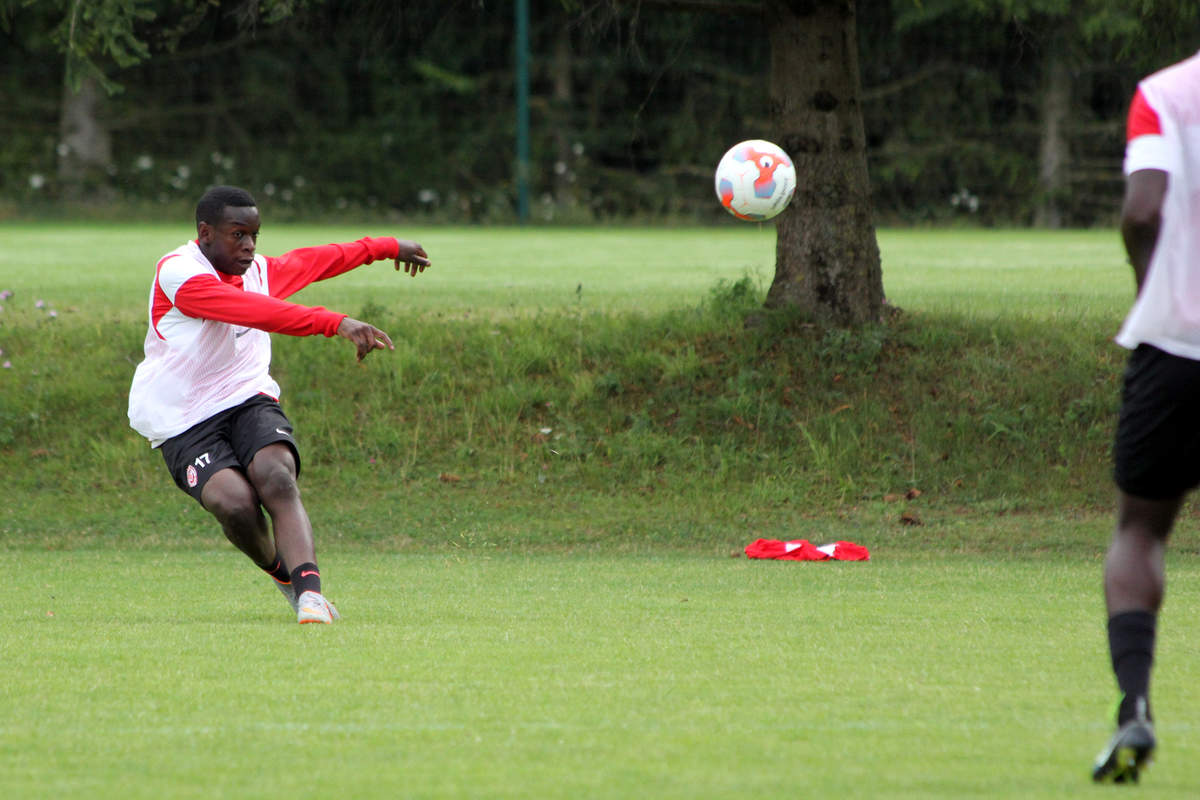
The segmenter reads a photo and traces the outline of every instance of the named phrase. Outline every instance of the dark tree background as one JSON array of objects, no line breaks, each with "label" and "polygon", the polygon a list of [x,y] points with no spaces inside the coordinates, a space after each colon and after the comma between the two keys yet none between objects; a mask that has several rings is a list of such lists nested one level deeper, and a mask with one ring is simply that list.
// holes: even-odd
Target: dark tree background
[{"label": "dark tree background", "polygon": [[[513,10],[510,2],[351,2],[347,0],[242,0],[215,4],[198,0],[0,0],[0,216],[61,207],[63,201],[125,203],[172,216],[208,182],[241,182],[271,201],[273,214],[393,213],[464,222],[510,221],[515,217]],[[875,224],[973,222],[980,224],[1064,226],[1110,224],[1118,203],[1124,110],[1138,77],[1196,50],[1200,37],[1197,4],[1181,1],[1056,0],[858,0],[856,30],[868,187]],[[711,168],[731,143],[772,134],[771,63],[781,13],[837,3],[706,2],[531,0],[533,211],[538,222],[586,222],[616,219],[725,222],[711,189]]]}]

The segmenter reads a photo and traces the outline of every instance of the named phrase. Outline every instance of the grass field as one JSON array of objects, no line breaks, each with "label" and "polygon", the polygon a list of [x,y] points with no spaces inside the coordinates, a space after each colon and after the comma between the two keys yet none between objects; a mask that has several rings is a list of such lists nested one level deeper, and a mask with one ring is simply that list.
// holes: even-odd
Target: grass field
[{"label": "grass field", "polygon": [[[786,564],[675,554],[628,556],[448,552],[443,554],[339,553],[325,562],[345,620],[332,627],[295,626],[276,591],[229,552],[156,553],[120,551],[6,552],[9,596],[19,598],[0,634],[5,663],[0,778],[6,797],[545,797],[562,798],[985,797],[1058,798],[1094,796],[1087,765],[1107,733],[1108,676],[1096,599],[1098,565],[1093,558],[906,557],[892,551],[860,564]],[[1157,797],[1194,797],[1200,752],[1195,674],[1200,626],[1186,610],[1200,600],[1196,559],[1173,560],[1174,594],[1161,639],[1156,689],[1162,750],[1143,787]]]},{"label": "grass field", "polygon": [[[880,231],[888,301],[904,310],[898,323],[857,332],[753,332],[740,323],[769,282],[775,240],[769,228],[535,230],[434,228],[395,232],[423,242],[436,266],[416,280],[374,266],[306,290],[298,299],[378,320],[398,346],[358,367],[343,342],[276,339],[276,367],[306,455],[304,483],[329,593],[345,617],[335,626],[295,626],[276,591],[166,479],[156,456],[124,426],[124,394],[141,345],[146,287],[154,259],[190,235],[186,226],[0,225],[0,306],[0,539],[9,600],[0,635],[0,797],[390,797],[919,798],[1092,796],[1087,767],[1108,734],[1112,696],[1099,582],[1111,511],[1107,456],[1121,355],[1109,341],[1130,299],[1131,282],[1113,232]],[[1199,624],[1189,612],[1200,595],[1198,511],[1190,506],[1174,539],[1154,689],[1162,749],[1142,788],[1159,797],[1194,797],[1200,778]],[[760,563],[734,556],[756,537],[856,541],[872,550],[863,564]],[[266,220],[262,252],[391,231],[272,225]]]},{"label": "grass field", "polygon": [[[517,228],[415,228],[273,225],[267,218],[259,242],[260,253],[275,254],[291,248],[370,235],[396,235],[423,243],[436,266],[415,280],[401,281],[379,268],[354,272],[305,291],[309,302],[356,311],[369,301],[386,303],[400,311],[443,315],[613,311],[656,312],[698,303],[718,281],[736,281],[748,275],[765,290],[774,272],[774,228],[748,225],[710,229],[539,229],[535,233]],[[1133,286],[1116,234],[1110,231],[1043,232],[996,230],[941,231],[900,229],[879,231],[886,292],[891,303],[910,310],[962,313],[986,317],[1034,316],[1044,319],[1102,315],[1120,320]],[[28,302],[32,294],[58,307],[141,317],[140,301],[155,259],[195,235],[193,230],[181,225],[0,225],[0,284]]]}]

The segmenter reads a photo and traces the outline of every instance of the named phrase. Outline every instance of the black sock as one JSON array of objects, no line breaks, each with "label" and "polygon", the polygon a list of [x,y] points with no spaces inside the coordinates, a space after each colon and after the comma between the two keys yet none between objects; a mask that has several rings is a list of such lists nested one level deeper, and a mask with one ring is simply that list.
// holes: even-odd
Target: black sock
[{"label": "black sock", "polygon": [[278,555],[272,566],[261,568],[278,582],[282,584],[289,584],[291,580],[289,571]]},{"label": "black sock", "polygon": [[321,592],[321,583],[319,570],[315,563],[306,562],[293,569],[290,576],[297,598],[306,591]]},{"label": "black sock", "polygon": [[1114,615],[1108,621],[1108,636],[1113,668],[1122,697],[1118,713],[1118,725],[1135,716],[1138,698],[1145,700],[1147,718],[1149,718],[1149,685],[1155,644],[1156,626],[1156,614],[1146,611],[1130,611]]}]

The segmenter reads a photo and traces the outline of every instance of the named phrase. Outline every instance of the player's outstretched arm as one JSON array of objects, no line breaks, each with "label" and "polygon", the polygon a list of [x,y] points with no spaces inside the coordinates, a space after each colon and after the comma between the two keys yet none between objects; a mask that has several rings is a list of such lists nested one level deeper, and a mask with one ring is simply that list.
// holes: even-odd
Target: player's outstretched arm
[{"label": "player's outstretched arm", "polygon": [[354,343],[357,350],[357,358],[360,362],[372,351],[378,349],[395,349],[389,336],[383,331],[367,323],[346,316],[338,326],[336,333]]},{"label": "player's outstretched arm", "polygon": [[404,271],[414,277],[432,264],[427,254],[420,244],[412,241],[398,239],[398,254],[395,260],[395,270],[400,271],[402,262]]}]

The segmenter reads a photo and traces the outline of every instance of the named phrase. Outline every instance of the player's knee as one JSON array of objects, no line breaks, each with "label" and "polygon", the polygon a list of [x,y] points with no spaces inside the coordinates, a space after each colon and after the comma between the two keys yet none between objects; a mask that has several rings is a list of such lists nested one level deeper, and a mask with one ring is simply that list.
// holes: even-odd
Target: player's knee
[{"label": "player's knee", "polygon": [[250,484],[231,484],[214,487],[206,487],[203,498],[204,507],[211,513],[226,527],[252,526],[256,523],[259,512],[259,499]]},{"label": "player's knee", "polygon": [[296,499],[299,495],[299,489],[294,472],[285,463],[271,463],[255,471],[254,478],[254,485],[264,503],[269,506],[276,502],[284,502]]},{"label": "player's knee", "polygon": [[268,446],[259,451],[251,462],[247,471],[249,479],[265,505],[269,508],[275,503],[292,501],[298,498],[299,492],[296,480],[297,472],[296,459],[291,449],[285,443],[278,443]]}]

